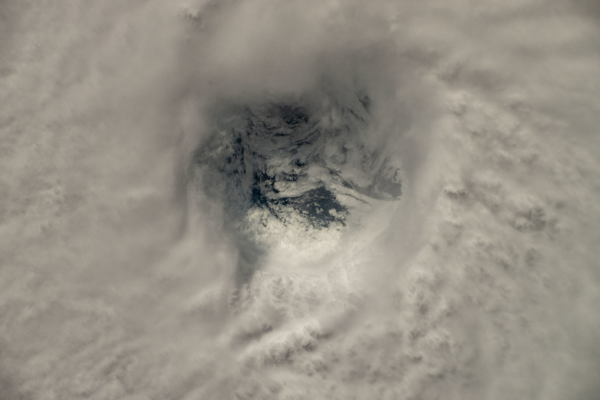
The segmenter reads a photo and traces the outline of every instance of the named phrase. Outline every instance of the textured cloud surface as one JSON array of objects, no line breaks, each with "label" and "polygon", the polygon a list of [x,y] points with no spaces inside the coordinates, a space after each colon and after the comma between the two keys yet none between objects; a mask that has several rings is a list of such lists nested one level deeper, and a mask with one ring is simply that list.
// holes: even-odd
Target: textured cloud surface
[{"label": "textured cloud surface", "polygon": [[600,399],[600,312],[600,228],[600,46],[599,11],[594,2],[542,1],[324,1],[230,0],[217,1],[101,0],[92,2],[8,0],[0,3],[0,292],[0,399],[507,399]]}]

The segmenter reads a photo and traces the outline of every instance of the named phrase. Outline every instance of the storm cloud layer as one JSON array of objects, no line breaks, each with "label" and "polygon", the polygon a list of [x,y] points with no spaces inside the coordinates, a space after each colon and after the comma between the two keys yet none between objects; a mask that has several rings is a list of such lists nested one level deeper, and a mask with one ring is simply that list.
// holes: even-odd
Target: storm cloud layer
[{"label": "storm cloud layer", "polygon": [[593,1],[278,1],[274,0],[206,1],[8,1],[0,3],[0,286],[0,399],[563,399],[594,400],[600,398],[600,302],[600,184],[600,12]]}]

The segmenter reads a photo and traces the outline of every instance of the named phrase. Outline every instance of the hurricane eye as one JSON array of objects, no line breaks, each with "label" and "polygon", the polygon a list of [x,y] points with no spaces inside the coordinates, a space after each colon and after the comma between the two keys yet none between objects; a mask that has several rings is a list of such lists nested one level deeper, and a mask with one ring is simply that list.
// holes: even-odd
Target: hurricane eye
[{"label": "hurricane eye", "polygon": [[326,240],[344,233],[359,215],[383,202],[392,201],[400,197],[402,185],[399,169],[384,150],[370,147],[364,139],[369,127],[371,101],[367,96],[358,96],[345,102],[339,101],[324,102],[329,108],[274,101],[260,101],[244,105],[226,104],[213,116],[215,129],[198,148],[195,164],[204,192],[223,206],[227,225],[247,242],[267,248],[286,239],[296,245],[306,240]]},{"label": "hurricane eye", "polygon": [[281,117],[284,123],[292,128],[304,123],[304,124],[309,121],[309,117],[306,110],[300,107],[290,106],[288,105],[278,106],[277,111]]}]

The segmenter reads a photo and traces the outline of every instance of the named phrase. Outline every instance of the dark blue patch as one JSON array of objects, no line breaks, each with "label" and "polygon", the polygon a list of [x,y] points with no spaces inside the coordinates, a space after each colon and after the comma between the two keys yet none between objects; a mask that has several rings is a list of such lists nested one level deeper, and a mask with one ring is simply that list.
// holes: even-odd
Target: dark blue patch
[{"label": "dark blue patch", "polygon": [[[292,197],[270,198],[264,195],[259,187],[255,186],[252,191],[252,201],[253,205],[269,210],[271,214],[285,223],[287,214],[285,210],[293,210],[305,218],[310,225],[315,228],[324,228],[328,227],[333,223],[338,223],[345,226],[345,218],[348,213],[347,208],[340,203],[331,191],[322,186],[308,191],[301,195]],[[332,210],[336,212],[331,213]]]}]

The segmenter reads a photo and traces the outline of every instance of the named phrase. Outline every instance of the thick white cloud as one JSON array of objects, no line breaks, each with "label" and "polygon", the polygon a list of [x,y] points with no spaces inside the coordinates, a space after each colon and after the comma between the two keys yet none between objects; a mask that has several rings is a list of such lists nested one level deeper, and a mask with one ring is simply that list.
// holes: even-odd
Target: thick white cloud
[{"label": "thick white cloud", "polygon": [[[600,358],[596,343],[600,337],[598,249],[600,213],[598,118],[600,102],[597,8],[589,1],[576,6],[560,1],[467,2],[251,1],[97,1],[89,5],[65,0],[48,2],[5,1],[0,7],[0,133],[0,397],[10,399],[231,399],[437,399],[595,399]],[[293,98],[317,94],[325,86],[341,100],[346,90],[362,89],[372,97],[372,125],[359,136],[366,147],[383,148],[402,165],[404,179],[402,199],[365,217],[363,227],[350,226],[322,258],[281,249],[263,256],[249,284],[235,285],[240,244],[227,226],[222,207],[189,181],[191,156],[213,128],[210,108],[223,99],[249,104],[271,96]]]}]

